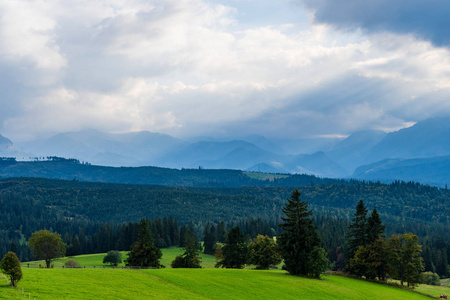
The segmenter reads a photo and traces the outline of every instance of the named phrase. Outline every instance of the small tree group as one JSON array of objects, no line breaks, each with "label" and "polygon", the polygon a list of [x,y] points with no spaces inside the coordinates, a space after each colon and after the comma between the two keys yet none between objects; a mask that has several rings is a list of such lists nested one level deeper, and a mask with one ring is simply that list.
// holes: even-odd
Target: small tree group
[{"label": "small tree group", "polygon": [[395,235],[386,240],[384,238],[384,232],[385,228],[375,207],[368,218],[366,218],[367,211],[362,200],[360,200],[356,208],[353,220],[349,227],[350,230],[347,236],[349,262],[348,267],[349,272],[355,275],[367,278],[372,280],[377,279],[383,281],[386,279],[387,274],[396,279],[400,280],[402,286],[406,281],[409,286],[413,286],[420,282],[421,278],[420,273],[424,268],[420,255],[421,251],[421,247],[418,242],[418,237],[412,233]]},{"label": "small tree group", "polygon": [[285,222],[280,225],[285,231],[278,238],[278,247],[274,240],[267,236],[259,235],[246,246],[243,235],[238,226],[231,229],[227,235],[223,246],[218,246],[215,254],[217,261],[216,267],[235,268],[243,268],[245,264],[255,264],[258,269],[268,269],[270,265],[277,265],[284,259],[286,271],[294,275],[300,275],[318,278],[328,265],[327,253],[325,249],[321,246],[321,242],[312,218],[312,212],[307,209],[308,203],[300,200],[301,193],[295,188],[282,212],[287,216],[281,219]]},{"label": "small tree group", "polygon": [[20,262],[17,256],[14,252],[9,252],[4,255],[4,256],[1,262],[0,263],[0,270],[5,274],[10,277],[10,281],[12,286],[14,287],[16,286],[18,281],[22,278],[22,272]]},{"label": "small tree group", "polygon": [[256,239],[251,240],[248,245],[245,243],[244,236],[241,231],[239,225],[231,229],[226,236],[224,246],[218,245],[216,249],[215,255],[217,262],[215,267],[242,269],[247,264],[255,264],[257,269],[267,269],[272,265],[276,265],[280,263],[282,259],[276,242],[268,236],[258,235]]}]

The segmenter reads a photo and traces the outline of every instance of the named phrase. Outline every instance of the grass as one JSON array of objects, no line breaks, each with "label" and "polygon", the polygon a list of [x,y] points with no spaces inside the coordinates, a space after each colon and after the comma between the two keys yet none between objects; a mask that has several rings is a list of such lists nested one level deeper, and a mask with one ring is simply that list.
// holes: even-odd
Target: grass
[{"label": "grass", "polygon": [[[105,266],[103,263],[103,259],[106,253],[100,253],[96,254],[79,255],[73,258],[78,262],[80,266],[93,267],[101,267]],[[175,259],[176,255],[180,255],[183,253],[183,249],[178,247],[170,248],[161,249],[163,255],[161,261],[160,261],[166,268],[170,268],[171,262]],[[203,268],[213,268],[216,262],[215,257],[211,255],[206,255],[200,252],[200,257],[203,259],[201,264]],[[45,261],[34,261],[32,262],[26,262],[22,263],[23,268],[27,268],[28,264],[29,264],[31,268],[35,268],[41,266],[45,267]],[[63,266],[65,262],[70,258],[68,257],[64,257],[53,261],[54,268],[59,268]],[[122,258],[123,260],[127,258],[127,250],[122,252]],[[118,265],[119,268],[126,265],[123,263]]]},{"label": "grass", "polygon": [[447,279],[441,279],[441,285],[443,286],[450,287],[450,278],[445,278]]},{"label": "grass", "polygon": [[24,288],[24,295],[19,292],[0,283],[0,298],[7,299],[22,299],[26,298],[47,299],[262,299],[400,299],[428,299],[425,296],[395,287],[337,276],[325,275],[322,280],[310,279],[288,275],[283,271],[236,270],[224,269],[174,269],[140,270],[91,268],[81,269],[31,269],[24,268],[24,276],[18,287]]},{"label": "grass", "polygon": [[[448,279],[441,279],[441,286],[436,286],[424,284],[419,284],[414,290],[420,293],[431,296],[434,298],[439,298],[440,295],[445,294],[450,295],[450,286],[448,286],[449,281],[450,283],[450,278]],[[396,280],[391,280],[388,282],[399,285],[397,286],[400,286],[400,281]]]},{"label": "grass", "polygon": [[450,295],[450,287],[446,286],[436,286],[421,284],[416,289],[418,292],[432,296],[438,298],[440,295],[445,294]]},{"label": "grass", "polygon": [[[215,260],[214,256],[201,254],[203,269],[170,269],[170,263],[175,257],[184,251],[180,248],[162,249],[163,255],[161,262],[167,268],[158,270],[132,270],[117,268],[113,270],[101,267],[105,253],[84,255],[73,257],[79,264],[87,267],[82,269],[62,269],[61,267],[69,258],[62,258],[54,261],[55,269],[26,268],[27,263],[23,264],[24,277],[19,284],[19,290],[8,287],[6,278],[0,277],[0,299],[22,299],[29,297],[39,299],[198,299],[206,298],[211,299],[249,299],[270,297],[277,299],[325,299],[427,299],[427,297],[416,293],[390,286],[337,276],[325,275],[322,280],[309,279],[287,275],[285,271],[273,271],[214,269]],[[419,292],[437,297],[442,294],[449,294],[450,288],[442,286],[438,287],[422,285],[415,289]],[[30,266],[45,265],[42,261],[30,262]],[[127,252],[122,252],[125,257]]]}]

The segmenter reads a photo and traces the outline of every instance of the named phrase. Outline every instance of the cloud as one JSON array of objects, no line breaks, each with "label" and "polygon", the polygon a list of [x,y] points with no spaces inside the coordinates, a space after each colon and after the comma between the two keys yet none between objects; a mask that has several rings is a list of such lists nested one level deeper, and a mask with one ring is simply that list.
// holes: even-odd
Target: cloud
[{"label": "cloud", "polygon": [[[194,0],[143,1],[138,0],[90,1],[33,1],[15,0],[0,3],[1,22],[0,35],[13,43],[0,43],[0,86],[5,95],[0,100],[0,131],[14,140],[31,138],[39,134],[92,128],[108,131],[150,130],[179,136],[253,134],[281,137],[346,135],[356,130],[375,128],[397,128],[406,122],[413,122],[440,114],[450,114],[450,105],[447,100],[450,93],[450,51],[417,36],[395,32],[356,30],[340,30],[328,24],[292,22],[295,8],[300,16],[306,16],[306,11],[285,1],[270,3],[270,9],[278,5],[282,11],[292,10],[288,24],[277,18],[266,23],[263,14],[258,21],[241,23],[244,16],[238,1],[233,1],[233,8],[227,2]],[[320,17],[319,8],[326,9],[326,2],[317,5],[316,19]],[[245,9],[250,12],[253,1],[245,1]]]},{"label": "cloud", "polygon": [[316,22],[332,24],[338,28],[351,29],[361,28],[369,32],[392,32],[402,34],[406,34],[410,33],[421,39],[430,40],[434,45],[441,46],[450,46],[450,37],[448,33],[450,29],[450,24],[448,21],[448,13],[450,10],[450,2],[446,0],[433,0],[425,1],[419,0],[401,1],[379,0],[368,0],[364,1],[354,0],[296,0],[308,8],[314,11],[314,18]]}]

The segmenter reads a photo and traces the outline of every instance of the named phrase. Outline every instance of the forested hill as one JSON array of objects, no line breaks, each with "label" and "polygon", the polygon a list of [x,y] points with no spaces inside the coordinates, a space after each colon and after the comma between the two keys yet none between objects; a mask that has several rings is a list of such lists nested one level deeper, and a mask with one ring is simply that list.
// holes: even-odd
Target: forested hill
[{"label": "forested hill", "polygon": [[[17,248],[22,259],[30,259],[28,246],[24,242],[34,232],[45,228],[62,234],[66,243],[74,243],[79,238],[86,254],[92,251],[105,252],[113,249],[128,250],[130,244],[116,248],[120,241],[119,228],[122,235],[129,236],[124,230],[131,226],[129,222],[136,222],[143,218],[155,219],[155,233],[159,234],[160,247],[174,245],[169,242],[167,231],[172,220],[190,226],[201,238],[208,221],[216,225],[225,222],[229,228],[239,223],[251,238],[259,234],[279,234],[279,221],[282,214],[281,210],[292,191],[292,187],[267,187],[249,186],[234,188],[210,188],[151,185],[140,185],[101,183],[34,178],[6,178],[0,180],[0,254],[4,254],[12,247]],[[420,236],[433,251],[447,251],[450,247],[435,246],[450,243],[450,190],[410,183],[396,182],[392,184],[366,183],[354,181],[343,184],[311,184],[299,187],[302,193],[301,199],[309,201],[322,239],[328,250],[329,258],[333,261],[338,261],[345,245],[346,230],[355,210],[356,204],[362,198],[368,209],[377,208],[387,229],[386,235],[412,232]],[[434,262],[445,270],[447,263]]]},{"label": "forested hill", "polygon": [[[95,183],[42,179],[13,178],[0,180],[0,200],[2,208],[0,212],[0,220],[12,220],[11,214],[22,216],[17,226],[24,220],[30,221],[35,213],[39,216],[53,215],[74,220],[83,219],[117,223],[121,222],[136,221],[142,218],[152,218],[173,216],[181,222],[236,221],[250,217],[259,217],[278,219],[281,215],[281,209],[293,188],[286,187],[199,188]],[[303,199],[308,201],[317,214],[328,215],[344,218],[350,218],[359,199],[363,199],[367,207],[371,209],[375,206],[384,217],[395,218],[404,223],[413,220],[450,226],[450,190],[410,183],[397,182],[389,185],[381,184],[355,182],[351,184],[313,185],[300,187]]]},{"label": "forested hill", "polygon": [[176,186],[201,187],[230,187],[253,186],[300,186],[314,184],[323,184],[346,183],[342,180],[328,179],[324,179],[309,175],[291,175],[279,176],[245,172],[238,170],[229,170],[223,169],[219,170],[203,169],[174,169],[155,167],[112,167],[98,166],[87,164],[83,164],[76,160],[52,157],[48,160],[42,161],[33,161],[19,162],[14,159],[4,158],[0,158],[0,178],[17,177],[29,177],[98,182],[116,183],[137,184],[150,184]]}]

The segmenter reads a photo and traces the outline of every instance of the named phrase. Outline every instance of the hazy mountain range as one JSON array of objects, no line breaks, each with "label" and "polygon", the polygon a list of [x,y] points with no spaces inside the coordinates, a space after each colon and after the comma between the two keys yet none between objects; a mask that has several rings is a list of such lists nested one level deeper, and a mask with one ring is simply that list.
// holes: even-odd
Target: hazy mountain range
[{"label": "hazy mountain range", "polygon": [[[388,133],[380,131],[367,131],[357,132],[344,139],[324,141],[302,140],[281,141],[268,139],[257,135],[226,140],[221,140],[205,137],[189,141],[181,140],[167,135],[145,131],[119,134],[105,133],[93,130],[88,130],[76,132],[60,133],[50,138],[16,145],[9,139],[0,135],[0,156],[15,156],[19,160],[26,160],[32,157],[57,156],[76,159],[98,165],[113,166],[155,166],[177,168],[235,169],[277,173],[301,173],[312,174],[324,177],[341,177],[388,181],[397,179],[419,181],[432,184],[443,185],[450,182],[450,151],[450,118],[436,118],[420,122],[411,127]],[[317,149],[321,151],[308,152]]]}]

